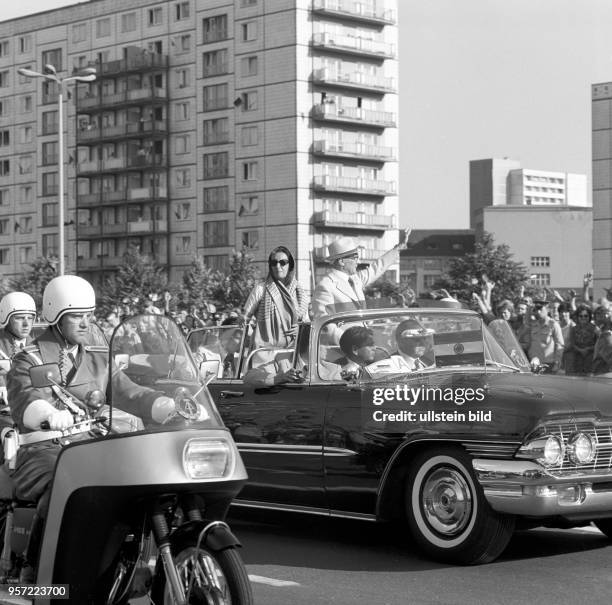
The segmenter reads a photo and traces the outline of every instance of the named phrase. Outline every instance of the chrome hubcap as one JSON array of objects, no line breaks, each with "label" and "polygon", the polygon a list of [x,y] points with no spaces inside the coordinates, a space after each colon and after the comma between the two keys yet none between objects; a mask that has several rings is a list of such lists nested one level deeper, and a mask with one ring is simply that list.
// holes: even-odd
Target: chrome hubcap
[{"label": "chrome hubcap", "polygon": [[438,467],[429,475],[423,485],[421,501],[424,515],[427,522],[433,530],[447,537],[452,537],[462,532],[469,523],[473,507],[471,490],[464,477],[452,468],[444,467]]}]

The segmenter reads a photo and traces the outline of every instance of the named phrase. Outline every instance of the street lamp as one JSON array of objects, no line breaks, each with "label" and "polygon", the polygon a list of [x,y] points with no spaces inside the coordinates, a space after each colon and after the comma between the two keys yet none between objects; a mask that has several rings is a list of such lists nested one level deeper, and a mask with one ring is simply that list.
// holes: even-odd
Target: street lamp
[{"label": "street lamp", "polygon": [[59,152],[58,156],[59,188],[58,218],[59,226],[59,275],[64,275],[65,266],[64,201],[64,154],[63,131],[63,99],[64,85],[72,81],[85,82],[93,82],[96,78],[96,72],[95,68],[84,68],[79,75],[62,78],[58,77],[56,68],[50,64],[46,64],[43,69],[43,74],[26,68],[18,68],[18,73],[24,76],[35,78],[41,77],[57,83],[59,88],[58,97],[58,120],[59,138],[58,142]]}]

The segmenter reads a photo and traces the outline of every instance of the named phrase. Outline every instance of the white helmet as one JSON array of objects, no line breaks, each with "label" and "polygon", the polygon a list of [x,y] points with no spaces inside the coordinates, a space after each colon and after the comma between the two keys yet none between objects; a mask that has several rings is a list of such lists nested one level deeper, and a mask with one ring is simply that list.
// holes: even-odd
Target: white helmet
[{"label": "white helmet", "polygon": [[57,323],[64,314],[71,312],[83,312],[94,311],[96,304],[96,299],[94,290],[90,283],[83,278],[73,275],[64,275],[53,278],[47,285],[44,291],[43,296],[42,316],[49,324],[53,325]]},{"label": "white helmet", "polygon": [[6,327],[10,319],[14,314],[29,313],[36,315],[36,307],[34,299],[29,294],[22,292],[11,292],[3,297],[0,303],[0,325],[2,328]]}]

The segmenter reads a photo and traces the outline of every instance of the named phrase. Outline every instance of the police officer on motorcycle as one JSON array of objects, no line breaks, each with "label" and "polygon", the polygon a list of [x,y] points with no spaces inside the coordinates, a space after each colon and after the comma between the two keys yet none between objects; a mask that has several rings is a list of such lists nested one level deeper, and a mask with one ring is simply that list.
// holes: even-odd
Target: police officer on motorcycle
[{"label": "police officer on motorcycle", "polygon": [[[19,449],[13,478],[18,499],[37,501],[37,519],[33,525],[26,557],[28,564],[22,572],[22,581],[32,581],[50,496],[50,486],[57,457],[61,449],[57,433],[75,424],[75,417],[62,396],[62,389],[82,403],[89,392],[96,390],[106,393],[108,380],[108,347],[92,344],[91,323],[96,304],[95,293],[89,282],[77,276],[65,275],[52,279],[44,290],[42,316],[51,325],[32,345],[16,355],[7,380],[8,394],[12,415],[18,429],[33,444]],[[113,405],[146,421],[162,423],[175,413],[175,402],[161,392],[137,385],[117,369],[113,369]],[[29,371],[32,366],[55,362],[60,367],[61,387],[37,388],[32,385]],[[60,440],[62,444],[89,436],[85,433]]]},{"label": "police officer on motorcycle", "polygon": [[[36,307],[34,299],[28,294],[24,292],[11,292],[3,297],[0,301],[0,359],[12,360],[16,353],[31,343],[30,335],[36,315]],[[6,404],[7,400],[6,385],[6,372],[0,369],[0,398]]]}]

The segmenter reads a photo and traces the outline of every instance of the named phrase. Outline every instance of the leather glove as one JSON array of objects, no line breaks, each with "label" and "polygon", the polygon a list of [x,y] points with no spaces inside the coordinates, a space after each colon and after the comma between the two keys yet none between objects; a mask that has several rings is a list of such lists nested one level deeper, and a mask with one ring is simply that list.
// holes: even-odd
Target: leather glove
[{"label": "leather glove", "polygon": [[164,424],[173,417],[176,411],[175,401],[171,398],[166,396],[161,396],[156,398],[152,405],[151,414],[154,421],[160,424]]},{"label": "leather glove", "polygon": [[74,420],[73,416],[71,412],[67,410],[57,410],[48,415],[47,420],[49,424],[50,430],[63,430],[68,428],[74,424]]}]

